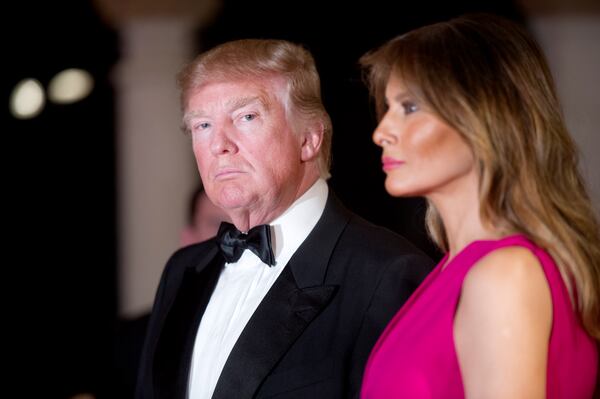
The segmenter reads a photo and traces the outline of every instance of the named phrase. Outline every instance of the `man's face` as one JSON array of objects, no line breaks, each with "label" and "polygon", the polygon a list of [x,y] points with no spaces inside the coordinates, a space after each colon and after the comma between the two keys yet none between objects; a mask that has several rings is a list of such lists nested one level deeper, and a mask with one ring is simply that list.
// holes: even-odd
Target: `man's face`
[{"label": "man's face", "polygon": [[284,85],[276,80],[256,79],[251,81],[219,82],[203,85],[190,94],[185,113],[185,122],[191,133],[194,152],[200,174],[209,198],[227,212],[274,213],[285,210],[297,196],[305,167],[301,160],[302,138],[296,135],[288,122],[283,102]]}]

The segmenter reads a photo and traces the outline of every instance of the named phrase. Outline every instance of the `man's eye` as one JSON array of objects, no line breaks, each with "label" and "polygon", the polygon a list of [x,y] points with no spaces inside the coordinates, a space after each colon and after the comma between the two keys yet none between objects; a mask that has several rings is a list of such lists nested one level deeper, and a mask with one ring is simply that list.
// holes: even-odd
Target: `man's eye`
[{"label": "man's eye", "polygon": [[242,116],[242,119],[246,121],[251,121],[255,119],[256,117],[256,115],[254,114],[246,114]]},{"label": "man's eye", "polygon": [[202,130],[206,129],[210,127],[210,123],[206,122],[202,122],[195,125],[193,130]]},{"label": "man's eye", "polygon": [[401,105],[402,105],[403,108],[406,115],[413,113],[419,110],[417,104],[411,101],[403,101]]}]

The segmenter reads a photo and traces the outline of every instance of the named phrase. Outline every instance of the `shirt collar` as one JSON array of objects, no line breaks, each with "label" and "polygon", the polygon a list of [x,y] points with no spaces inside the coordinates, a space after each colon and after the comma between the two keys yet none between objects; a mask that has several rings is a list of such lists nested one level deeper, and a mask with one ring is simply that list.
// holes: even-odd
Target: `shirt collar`
[{"label": "shirt collar", "polygon": [[281,215],[269,223],[272,227],[273,236],[272,241],[273,248],[277,264],[283,262],[287,263],[289,259],[307,237],[319,220],[325,208],[328,195],[328,186],[324,179],[320,178],[301,196]]}]

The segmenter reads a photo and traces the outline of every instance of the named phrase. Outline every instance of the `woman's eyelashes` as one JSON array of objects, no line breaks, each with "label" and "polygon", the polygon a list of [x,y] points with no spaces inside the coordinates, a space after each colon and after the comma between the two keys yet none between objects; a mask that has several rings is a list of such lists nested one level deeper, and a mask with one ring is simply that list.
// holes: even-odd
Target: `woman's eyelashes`
[{"label": "woman's eyelashes", "polygon": [[409,100],[402,100],[401,105],[405,115],[407,115],[411,114],[415,112],[419,109],[415,101]]}]

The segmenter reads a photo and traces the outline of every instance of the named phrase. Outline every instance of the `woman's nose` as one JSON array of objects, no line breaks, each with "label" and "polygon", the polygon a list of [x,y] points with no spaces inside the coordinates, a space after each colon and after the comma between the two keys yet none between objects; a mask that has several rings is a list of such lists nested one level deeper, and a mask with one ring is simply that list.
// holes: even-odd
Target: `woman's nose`
[{"label": "woman's nose", "polygon": [[388,128],[387,123],[385,115],[384,118],[380,121],[373,134],[372,139],[375,144],[381,147],[385,147],[385,146],[395,142],[395,137]]}]

